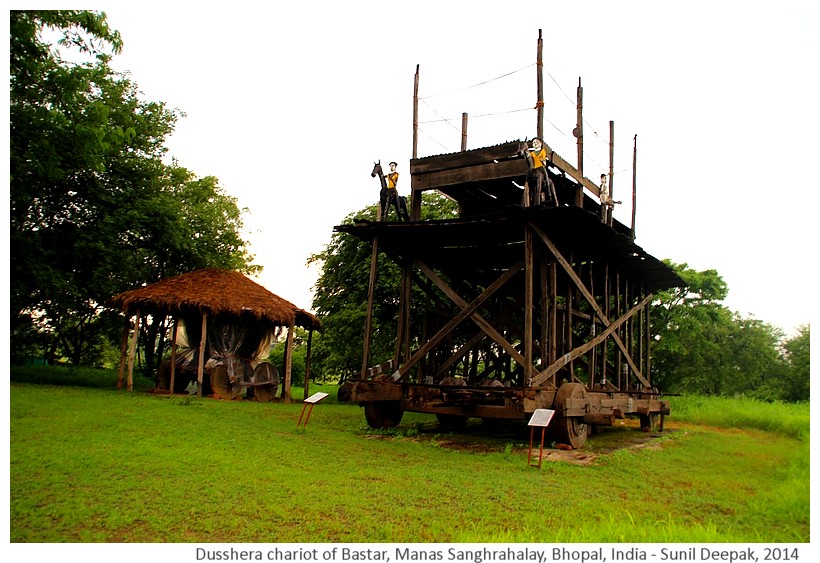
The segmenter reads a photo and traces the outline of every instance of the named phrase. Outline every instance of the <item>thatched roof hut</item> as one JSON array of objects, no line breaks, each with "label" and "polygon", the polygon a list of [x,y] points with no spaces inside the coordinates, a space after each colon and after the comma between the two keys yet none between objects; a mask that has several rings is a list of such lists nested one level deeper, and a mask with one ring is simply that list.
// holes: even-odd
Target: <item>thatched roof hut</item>
[{"label": "thatched roof hut", "polygon": [[[147,315],[175,317],[170,366],[170,392],[174,392],[174,376],[179,357],[176,353],[178,323],[181,324],[185,361],[197,364],[198,395],[202,395],[203,373],[205,368],[222,367],[231,381],[220,380],[220,385],[234,385],[234,389],[259,384],[253,377],[239,372],[256,368],[258,363],[266,358],[270,343],[281,328],[287,328],[288,334],[283,397],[289,401],[292,350],[293,344],[293,327],[298,326],[308,330],[308,367],[312,332],[323,328],[317,317],[269,291],[239,272],[215,268],[208,268],[184,274],[113,296],[107,304],[135,317],[128,364],[128,388],[132,389],[134,356],[140,319]],[[122,378],[125,360],[125,338],[120,373]],[[306,379],[305,394],[309,393]]]},{"label": "thatched roof hut", "polygon": [[239,272],[215,268],[208,268],[184,274],[116,295],[109,300],[108,305],[133,315],[137,309],[143,314],[175,314],[193,311],[206,312],[212,315],[227,314],[236,316],[249,315],[277,326],[295,325],[310,330],[321,330],[322,325],[317,317],[269,291]]}]

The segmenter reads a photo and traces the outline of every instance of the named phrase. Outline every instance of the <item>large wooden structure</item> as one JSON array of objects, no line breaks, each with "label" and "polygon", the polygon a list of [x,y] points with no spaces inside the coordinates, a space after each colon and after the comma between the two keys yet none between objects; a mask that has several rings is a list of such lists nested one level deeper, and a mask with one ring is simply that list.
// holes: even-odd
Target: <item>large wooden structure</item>
[{"label": "large wooden structure", "polygon": [[[347,383],[351,399],[363,405],[368,422],[374,427],[397,425],[404,411],[435,413],[444,424],[462,424],[468,417],[525,419],[538,408],[554,408],[557,413],[551,425],[557,440],[579,447],[586,441],[588,425],[611,425],[615,419],[639,415],[643,427],[657,427],[670,408],[651,381],[650,305],[654,291],[684,284],[674,272],[635,244],[630,229],[617,222],[602,223],[599,204],[586,194],[580,206],[575,203],[584,186],[554,162],[548,171],[558,194],[559,206],[526,206],[526,160],[520,157],[518,141],[493,147],[411,160],[414,222],[361,221],[335,228],[370,242],[403,268],[395,355],[373,368],[364,367],[359,379]],[[462,217],[447,221],[418,221],[418,207],[423,190],[436,190],[459,202]],[[424,309],[424,326],[410,326],[410,309]],[[423,289],[424,302],[411,302],[411,285]],[[369,364],[369,341],[365,341],[365,364]]]},{"label": "large wooden structure", "polygon": [[[655,291],[685,285],[676,272],[635,244],[635,156],[633,151],[632,226],[626,227],[601,210],[599,186],[583,175],[582,89],[579,80],[576,128],[578,155],[575,167],[545,144],[548,157],[547,175],[558,199],[547,207],[529,193],[525,141],[516,141],[468,151],[463,140],[461,152],[417,159],[418,67],[414,87],[413,158],[410,163],[412,199],[411,222],[360,221],[335,228],[373,244],[362,370],[358,379],[348,381],[340,395],[362,405],[371,427],[398,425],[404,411],[431,413],[446,425],[460,425],[472,417],[487,419],[527,419],[537,409],[555,409],[550,428],[556,440],[578,447],[585,443],[590,427],[613,424],[615,419],[637,415],[644,429],[661,429],[670,405],[651,381],[650,305]],[[374,367],[369,354],[378,251],[384,253],[403,269],[394,357],[378,359]],[[447,221],[421,221],[422,192],[432,189],[458,202],[461,217]],[[537,134],[543,135],[542,40],[539,31],[537,61]],[[610,187],[613,179],[613,143],[610,139]],[[412,326],[411,318],[423,317],[421,326]]]}]

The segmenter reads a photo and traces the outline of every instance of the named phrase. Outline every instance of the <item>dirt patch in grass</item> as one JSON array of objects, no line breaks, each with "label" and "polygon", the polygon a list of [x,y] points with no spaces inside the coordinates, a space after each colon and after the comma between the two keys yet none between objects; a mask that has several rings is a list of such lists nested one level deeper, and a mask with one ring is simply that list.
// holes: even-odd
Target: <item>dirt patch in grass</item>
[{"label": "dirt patch in grass", "polygon": [[[501,422],[491,423],[472,422],[462,429],[447,429],[433,422],[417,425],[412,428],[400,428],[376,434],[368,434],[367,439],[405,440],[431,444],[441,448],[479,454],[504,453],[532,457],[532,463],[538,463],[541,436],[540,429],[536,428],[533,434],[532,454],[529,449],[530,428],[522,424]],[[601,457],[625,449],[660,448],[663,440],[679,430],[667,427],[663,432],[642,432],[637,420],[617,421],[614,427],[605,427],[590,435],[584,447],[576,450],[562,444],[552,443],[548,434],[545,439],[542,461],[559,462],[581,465],[592,465]]]}]

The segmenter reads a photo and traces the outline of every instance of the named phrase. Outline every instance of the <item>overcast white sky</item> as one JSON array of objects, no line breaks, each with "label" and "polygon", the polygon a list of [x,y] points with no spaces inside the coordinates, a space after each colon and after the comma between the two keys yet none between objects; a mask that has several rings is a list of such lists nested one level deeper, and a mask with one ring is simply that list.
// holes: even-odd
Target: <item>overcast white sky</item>
[{"label": "overcast white sky", "polygon": [[616,218],[629,225],[633,136],[637,135],[637,243],[654,256],[718,271],[729,285],[729,308],[790,331],[811,320],[816,202],[818,11],[810,1],[750,2],[439,2],[317,2],[268,4],[239,1],[216,6],[149,2],[96,2],[124,39],[124,51],[114,59],[114,68],[130,71],[147,99],[162,101],[185,112],[168,144],[172,156],[199,176],[211,175],[251,213],[245,217],[257,262],[265,267],[259,283],[309,311],[317,272],[306,267],[308,256],[321,250],[344,217],[378,200],[378,181],[369,176],[374,160],[399,162],[399,192],[409,195],[414,72],[420,66],[421,125],[419,157],[459,150],[461,112],[470,114],[468,149],[536,135],[536,47],[539,28],[544,36],[545,141],[562,156],[575,164],[575,92],[580,77],[584,88],[585,174],[593,180],[608,169],[609,120],[615,121],[615,198],[626,202],[616,209]]}]

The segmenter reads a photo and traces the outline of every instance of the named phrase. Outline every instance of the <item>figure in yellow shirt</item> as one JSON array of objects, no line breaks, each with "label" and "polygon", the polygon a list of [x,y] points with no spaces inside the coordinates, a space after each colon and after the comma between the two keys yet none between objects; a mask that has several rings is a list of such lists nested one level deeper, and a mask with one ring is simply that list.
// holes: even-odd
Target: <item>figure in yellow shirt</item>
[{"label": "figure in yellow shirt", "polygon": [[548,160],[546,151],[540,138],[536,137],[531,140],[531,147],[526,151],[526,155],[528,166],[527,180],[530,196],[529,206],[537,206],[551,199],[551,190],[548,189],[549,181],[546,167]]},{"label": "figure in yellow shirt", "polygon": [[383,220],[386,219],[386,214],[392,204],[395,209],[398,221],[409,221],[409,216],[406,205],[406,199],[398,195],[397,186],[399,175],[396,170],[397,166],[397,162],[389,162],[390,171],[385,177],[387,184],[386,192],[382,198],[382,214]]}]

